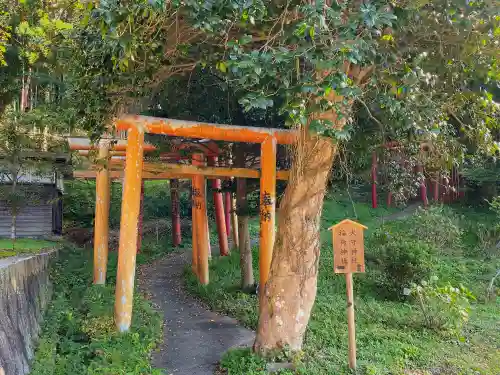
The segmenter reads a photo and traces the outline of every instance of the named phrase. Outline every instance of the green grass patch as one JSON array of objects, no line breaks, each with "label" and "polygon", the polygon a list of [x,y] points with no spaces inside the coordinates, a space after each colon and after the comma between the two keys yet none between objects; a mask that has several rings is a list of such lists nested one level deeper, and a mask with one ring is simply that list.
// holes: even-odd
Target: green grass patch
[{"label": "green grass patch", "polygon": [[[51,277],[54,287],[54,295],[45,317],[30,375],[58,375],[77,374],[100,375],[161,375],[162,371],[152,368],[150,361],[150,354],[162,336],[162,320],[160,314],[154,310],[149,302],[136,290],[134,300],[132,328],[129,333],[121,334],[116,332],[113,317],[117,252],[110,252],[108,271],[108,283],[105,287],[92,285],[92,251],[65,245],[51,267]],[[164,238],[158,244],[154,238],[146,238],[143,242],[143,249],[136,259],[138,264],[145,263],[164,254],[170,246]]]},{"label": "green grass patch", "polygon": [[34,254],[38,253],[43,250],[57,247],[60,245],[56,242],[51,241],[34,239],[24,238],[16,239],[14,242],[10,239],[0,238],[0,258],[18,255],[23,254]]},{"label": "green grass patch", "polygon": [[[430,370],[432,374],[461,375],[500,375],[500,353],[498,345],[500,341],[500,299],[486,304],[484,297],[487,284],[500,265],[500,256],[486,258],[481,251],[469,252],[469,248],[481,246],[480,240],[471,235],[475,227],[492,219],[488,213],[474,214],[471,209],[457,208],[436,208],[430,214],[419,212],[409,217],[385,223],[383,219],[395,210],[371,209],[368,204],[354,203],[345,196],[336,195],[326,200],[323,214],[321,236],[323,244],[320,262],[317,297],[306,335],[302,354],[296,359],[297,371],[283,370],[281,374],[323,375],[336,374],[350,374],[347,364],[347,331],[345,278],[332,272],[333,259],[330,226],[346,217],[356,219],[369,227],[366,241],[367,273],[354,276],[359,374],[422,374]],[[399,295],[392,299],[385,298],[379,287],[384,283],[383,267],[375,261],[381,245],[380,234],[389,233],[393,242],[400,243],[422,246],[431,253],[430,273],[439,277],[440,282],[449,282],[453,285],[464,284],[476,294],[478,300],[473,303],[469,321],[460,337],[425,327],[420,310],[417,305]],[[239,253],[233,252],[230,257],[215,258],[210,265],[210,285],[201,287],[189,272],[185,272],[188,290],[197,295],[213,309],[235,317],[248,327],[257,328],[257,296],[242,293],[240,289]],[[255,375],[267,374],[263,361],[246,350],[229,351],[220,364],[230,374]],[[258,280],[257,248],[254,252],[254,269]]]}]

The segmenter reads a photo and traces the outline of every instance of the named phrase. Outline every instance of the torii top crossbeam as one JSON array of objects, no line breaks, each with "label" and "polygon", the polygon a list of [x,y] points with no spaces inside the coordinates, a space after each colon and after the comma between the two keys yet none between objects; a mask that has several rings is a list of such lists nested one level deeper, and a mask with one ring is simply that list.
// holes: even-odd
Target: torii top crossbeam
[{"label": "torii top crossbeam", "polygon": [[132,127],[142,130],[147,133],[162,134],[187,138],[208,139],[233,142],[243,142],[262,143],[270,136],[276,139],[277,144],[292,144],[296,138],[296,132],[292,130],[269,128],[248,127],[242,126],[214,124],[153,117],[149,116],[129,115],[125,115],[115,121],[117,130],[127,130]]}]

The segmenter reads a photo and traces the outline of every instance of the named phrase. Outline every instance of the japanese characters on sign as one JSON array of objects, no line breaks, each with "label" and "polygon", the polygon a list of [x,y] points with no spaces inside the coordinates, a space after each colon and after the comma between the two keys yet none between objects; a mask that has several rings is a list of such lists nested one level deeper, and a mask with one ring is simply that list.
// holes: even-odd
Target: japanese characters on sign
[{"label": "japanese characters on sign", "polygon": [[349,220],[345,220],[340,223],[331,227],[333,234],[334,258],[334,273],[344,273],[365,272],[364,255],[364,235],[363,231],[367,228],[360,224]]},{"label": "japanese characters on sign", "polygon": [[261,201],[260,214],[261,221],[267,222],[271,221],[271,213],[270,208],[273,204],[273,200],[269,192],[265,191],[264,191],[262,195]]}]

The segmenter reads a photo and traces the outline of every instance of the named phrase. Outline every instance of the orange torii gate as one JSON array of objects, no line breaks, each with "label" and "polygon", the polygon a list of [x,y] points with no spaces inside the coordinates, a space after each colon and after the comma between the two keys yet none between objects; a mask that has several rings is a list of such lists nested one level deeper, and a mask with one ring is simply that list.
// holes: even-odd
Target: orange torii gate
[{"label": "orange torii gate", "polygon": [[[91,166],[91,170],[74,171],[74,178],[96,178],[96,209],[94,239],[94,284],[105,284],[107,263],[108,243],[109,184],[110,178],[121,178],[124,174],[113,170],[117,168],[123,171],[124,161],[121,157],[125,157],[126,140],[107,137],[100,140],[98,144],[94,144],[88,138],[78,137],[68,137],[69,148],[83,156],[89,156],[92,150],[98,150],[101,163]],[[177,186],[178,177],[192,176],[201,173],[206,175],[206,171],[186,170],[182,169],[190,166],[174,164],[147,163],[148,165],[143,174],[143,179],[170,179],[171,188],[172,210],[171,214],[172,224],[172,238],[174,247],[181,244],[181,228]],[[228,218],[224,218],[225,213],[232,215],[229,211],[224,211],[222,195],[220,188],[221,182],[217,175],[232,176],[224,169],[217,168],[212,178],[215,189],[213,194],[216,217],[217,230],[221,256],[229,254],[228,238],[229,234],[225,224]],[[207,154],[212,164],[216,165],[219,152],[218,146],[212,141],[199,143],[183,143],[173,149],[177,151],[188,148],[195,148]],[[160,160],[178,160],[185,159],[178,152],[160,153]],[[137,250],[140,250],[142,231],[142,211],[138,227],[138,237]],[[145,145],[145,151],[153,151],[157,149],[151,145]],[[247,170],[239,170],[234,173],[240,176]],[[236,219],[233,214],[234,225],[236,225]],[[172,170],[179,172],[177,176]],[[141,204],[143,199],[141,190]],[[255,177],[250,174],[248,177]],[[259,172],[250,170],[250,172]]]},{"label": "orange torii gate", "polygon": [[[261,143],[260,199],[260,235],[259,266],[261,291],[263,291],[268,278],[274,242],[276,189],[276,156],[277,144],[292,144],[296,138],[295,131],[266,128],[260,128],[192,122],[143,116],[126,116],[116,120],[116,129],[128,131],[125,167],[124,171],[125,177],[121,214],[115,305],[115,323],[119,332],[129,331],[131,322],[136,261],[137,226],[139,217],[141,183],[143,176],[144,133],[150,133],[199,139],[206,139],[235,142]],[[198,173],[193,176],[193,270],[198,276],[201,283],[205,284],[209,283],[208,270],[207,216],[206,218],[205,175]],[[193,165],[198,168],[204,167],[204,154],[193,154]]]}]

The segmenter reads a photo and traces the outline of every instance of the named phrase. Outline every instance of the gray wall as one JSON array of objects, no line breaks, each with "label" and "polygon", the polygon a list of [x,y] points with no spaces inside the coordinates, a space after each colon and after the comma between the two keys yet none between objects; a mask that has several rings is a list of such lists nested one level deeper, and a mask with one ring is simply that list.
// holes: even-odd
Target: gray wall
[{"label": "gray wall", "polygon": [[43,313],[51,298],[52,288],[49,277],[49,259],[55,252],[38,255],[0,259],[0,374],[13,375],[26,375],[29,371],[29,364],[34,354],[34,347],[40,331],[40,324]]}]

